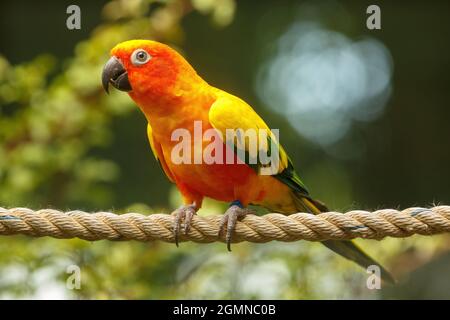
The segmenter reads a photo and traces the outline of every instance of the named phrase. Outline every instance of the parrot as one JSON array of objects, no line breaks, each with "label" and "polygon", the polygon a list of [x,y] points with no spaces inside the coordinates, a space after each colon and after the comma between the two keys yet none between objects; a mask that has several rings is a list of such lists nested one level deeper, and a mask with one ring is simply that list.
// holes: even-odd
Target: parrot
[{"label": "parrot", "polygon": [[[251,162],[241,154],[248,155],[251,147],[248,141],[231,145],[223,138],[225,130],[270,130],[268,126],[252,107],[240,98],[211,85],[203,79],[182,55],[168,45],[152,40],[129,40],[118,44],[110,50],[110,58],[103,67],[101,79],[104,90],[108,93],[110,85],[119,90],[126,92],[143,113],[147,121],[147,135],[151,149],[162,170],[170,181],[175,184],[181,195],[184,204],[173,212],[174,220],[173,232],[176,246],[181,232],[188,234],[193,217],[201,207],[203,199],[207,197],[230,204],[220,221],[218,237],[225,235],[226,244],[229,251],[236,222],[255,211],[247,206],[260,206],[270,211],[288,215],[299,211],[314,214],[330,211],[323,203],[312,198],[308,190],[296,171],[291,160],[277,138],[272,134],[267,134],[267,141],[258,141],[258,148],[277,155],[277,168],[270,174],[261,174],[261,170],[268,166],[257,158]],[[222,144],[227,155],[231,152],[236,161],[208,163],[185,162],[179,163],[173,159],[173,151],[179,142],[172,133],[181,128],[189,133],[194,134],[196,124],[200,124],[202,131],[211,130],[220,133],[215,138]],[[375,264],[380,267],[382,280],[392,283],[396,282],[388,271],[368,255],[353,242],[345,240],[327,240],[321,242],[331,250],[365,268]],[[212,141],[200,141],[201,147]],[[190,141],[192,145],[199,142]]]}]

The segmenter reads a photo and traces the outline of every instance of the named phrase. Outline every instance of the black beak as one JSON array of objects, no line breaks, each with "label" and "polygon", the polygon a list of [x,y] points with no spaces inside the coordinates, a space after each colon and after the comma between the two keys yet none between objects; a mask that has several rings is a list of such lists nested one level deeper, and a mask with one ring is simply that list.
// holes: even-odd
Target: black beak
[{"label": "black beak", "polygon": [[123,65],[119,59],[113,56],[108,61],[105,65],[103,69],[102,76],[102,84],[105,91],[109,94],[109,82],[117,89],[123,91],[130,91],[132,90],[131,86],[129,82],[128,75]]}]

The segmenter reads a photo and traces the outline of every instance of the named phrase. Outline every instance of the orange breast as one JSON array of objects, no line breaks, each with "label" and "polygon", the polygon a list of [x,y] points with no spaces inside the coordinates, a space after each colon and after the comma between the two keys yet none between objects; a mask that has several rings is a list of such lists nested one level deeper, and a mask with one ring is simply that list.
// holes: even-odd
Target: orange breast
[{"label": "orange breast", "polygon": [[[171,172],[176,176],[176,179],[182,181],[184,185],[196,193],[212,198],[223,201],[231,201],[236,200],[240,189],[249,184],[252,176],[256,176],[255,171],[245,164],[239,162],[237,156],[226,146],[222,143],[214,142],[202,139],[201,141],[192,139],[190,144],[191,148],[191,152],[189,158],[191,163],[175,163],[172,152],[179,142],[175,141],[165,141],[161,143],[165,159]],[[209,129],[213,130],[209,123],[203,123],[202,133]],[[188,122],[186,126],[191,133],[195,132]],[[196,152],[198,162],[199,158],[201,163],[195,163]],[[250,200],[245,197],[242,201]],[[201,156],[198,155],[200,151]]]}]

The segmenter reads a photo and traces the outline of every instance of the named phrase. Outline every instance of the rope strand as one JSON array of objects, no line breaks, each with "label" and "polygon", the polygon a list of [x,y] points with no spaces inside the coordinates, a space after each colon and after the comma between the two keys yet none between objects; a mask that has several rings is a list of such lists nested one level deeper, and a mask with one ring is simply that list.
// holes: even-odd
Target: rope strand
[{"label": "rope strand", "polygon": [[[372,212],[357,210],[350,211],[344,214],[336,212],[327,212],[315,216],[308,213],[298,213],[287,216],[275,213],[268,214],[261,216],[249,215],[237,224],[233,238],[233,242],[247,241],[261,243],[275,240],[287,242],[301,240],[316,241],[331,240],[348,240],[356,238],[375,239],[379,240],[385,237],[408,237],[414,234],[429,235],[450,232],[450,206],[436,206],[430,209],[414,207],[403,210],[385,209]],[[167,242],[175,242],[172,229],[174,217],[167,214],[156,214],[146,215],[131,213],[118,215],[108,212],[89,213],[81,211],[64,212],[51,209],[45,209],[36,211],[26,208],[17,208],[5,209],[0,207],[0,235],[25,235],[35,237],[47,236],[61,239],[78,238],[91,241],[102,240],[126,240],[149,241],[159,240]],[[191,241],[201,243],[207,243],[226,240],[218,237],[220,216],[194,216],[189,233],[180,235],[180,241]]]}]

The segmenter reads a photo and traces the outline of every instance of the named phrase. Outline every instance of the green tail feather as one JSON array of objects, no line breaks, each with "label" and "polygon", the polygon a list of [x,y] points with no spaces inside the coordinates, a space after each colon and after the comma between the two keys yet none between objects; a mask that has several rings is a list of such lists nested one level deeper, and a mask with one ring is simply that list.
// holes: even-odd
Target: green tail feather
[{"label": "green tail feather", "polygon": [[366,269],[371,265],[376,265],[380,267],[381,276],[382,280],[390,284],[395,284],[395,280],[389,272],[381,265],[359,248],[354,242],[350,241],[327,240],[322,242],[328,248],[342,256],[356,263],[365,269]]},{"label": "green tail feather", "polygon": [[[274,176],[276,178],[291,188],[296,209],[303,212],[308,212],[312,214],[318,214],[322,212],[329,212],[328,208],[320,202],[310,198],[308,191],[293,167],[291,160],[288,157],[288,166],[281,172]],[[396,282],[389,272],[363,251],[354,243],[350,241],[327,240],[322,242],[325,246],[344,257],[356,263],[366,269],[371,265],[376,265],[380,267],[381,275],[382,280],[393,285]]]},{"label": "green tail feather", "polygon": [[[342,256],[356,263],[365,269],[371,265],[376,265],[380,267],[381,275],[382,280],[393,285],[396,282],[390,273],[382,266],[369,256],[352,241],[327,240],[322,242],[328,248]],[[329,211],[325,205],[317,201],[311,199],[305,198],[305,195],[294,192],[296,201],[297,209],[301,211],[305,210],[313,214]]]}]

